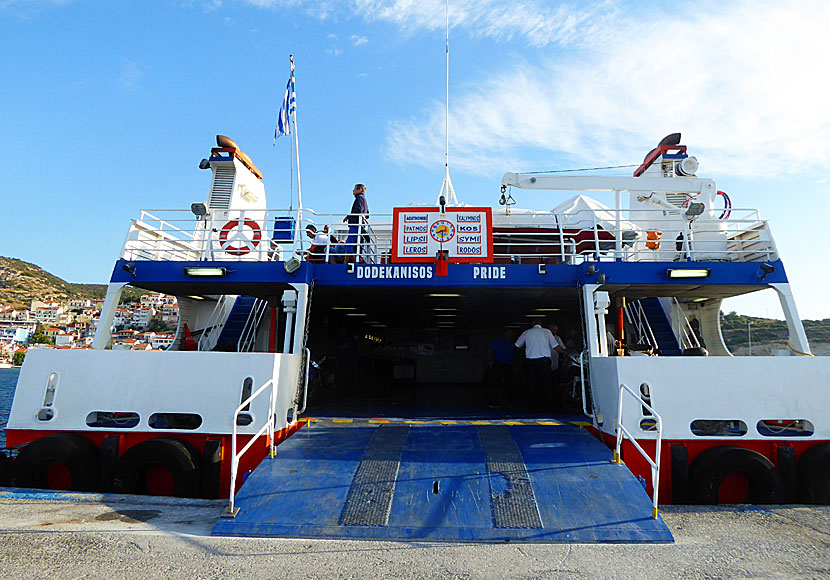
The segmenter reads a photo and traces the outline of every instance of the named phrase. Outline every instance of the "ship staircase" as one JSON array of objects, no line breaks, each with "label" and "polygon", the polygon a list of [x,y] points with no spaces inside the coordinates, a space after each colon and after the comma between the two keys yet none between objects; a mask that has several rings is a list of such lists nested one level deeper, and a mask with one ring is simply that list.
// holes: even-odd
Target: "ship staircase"
[{"label": "ship staircase", "polygon": [[638,335],[639,343],[651,344],[661,356],[680,356],[682,352],[674,331],[659,298],[643,298],[635,302],[627,309],[629,322],[633,324]]},{"label": "ship staircase", "polygon": [[672,535],[656,512],[640,481],[623,465],[612,462],[612,452],[572,416],[572,420],[472,420],[306,419],[308,425],[280,445],[274,458],[266,458],[248,477],[235,498],[236,515],[221,518],[213,530],[214,535],[235,536],[490,542],[629,543],[672,543]]},{"label": "ship staircase", "polygon": [[250,296],[237,296],[235,302],[220,334],[217,344],[222,345],[234,345],[234,350],[241,352],[249,350],[261,322],[262,316],[262,301]]}]

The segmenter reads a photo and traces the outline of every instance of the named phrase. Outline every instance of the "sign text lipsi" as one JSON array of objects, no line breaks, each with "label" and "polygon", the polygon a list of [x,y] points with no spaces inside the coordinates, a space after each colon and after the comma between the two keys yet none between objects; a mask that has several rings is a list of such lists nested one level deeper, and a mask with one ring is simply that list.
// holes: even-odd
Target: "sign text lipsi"
[{"label": "sign text lipsi", "polygon": [[418,244],[423,243],[423,244],[427,243],[427,235],[404,235],[404,244]]}]

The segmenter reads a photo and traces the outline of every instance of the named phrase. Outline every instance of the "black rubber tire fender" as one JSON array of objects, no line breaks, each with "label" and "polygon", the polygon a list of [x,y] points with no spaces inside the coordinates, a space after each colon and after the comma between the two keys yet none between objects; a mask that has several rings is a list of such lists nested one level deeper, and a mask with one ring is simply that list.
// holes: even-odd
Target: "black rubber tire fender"
[{"label": "black rubber tire fender", "polygon": [[115,490],[125,493],[149,494],[145,479],[147,469],[155,465],[161,466],[169,472],[173,479],[172,497],[201,497],[202,465],[201,456],[192,446],[178,439],[166,438],[158,438],[142,442],[128,449],[119,460],[115,473]]},{"label": "black rubber tire fender", "polygon": [[830,505],[830,443],[826,443],[815,446],[803,454],[798,463],[798,483],[799,499],[802,503],[825,505]]},{"label": "black rubber tire fender", "polygon": [[49,489],[48,470],[52,463],[59,463],[65,466],[71,476],[70,491],[93,491],[97,488],[99,476],[99,451],[93,443],[79,434],[61,433],[31,441],[21,450],[14,462],[13,471],[13,485],[21,487]]},{"label": "black rubber tire fender", "polygon": [[749,449],[732,446],[722,446],[707,450],[696,459],[691,467],[689,490],[693,503],[704,505],[719,505],[719,487],[728,476],[738,473],[744,474],[749,484],[747,503],[754,504],[779,504],[785,496],[784,484],[777,470],[771,461],[761,454]]}]

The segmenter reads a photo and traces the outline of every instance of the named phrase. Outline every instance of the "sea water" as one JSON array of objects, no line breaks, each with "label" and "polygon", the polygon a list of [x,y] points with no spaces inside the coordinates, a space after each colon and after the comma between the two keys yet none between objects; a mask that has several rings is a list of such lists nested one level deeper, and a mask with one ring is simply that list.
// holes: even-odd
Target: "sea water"
[{"label": "sea water", "polygon": [[4,430],[9,418],[11,408],[15,390],[20,370],[18,367],[11,369],[0,369],[0,449],[4,449],[6,442],[5,432]]}]

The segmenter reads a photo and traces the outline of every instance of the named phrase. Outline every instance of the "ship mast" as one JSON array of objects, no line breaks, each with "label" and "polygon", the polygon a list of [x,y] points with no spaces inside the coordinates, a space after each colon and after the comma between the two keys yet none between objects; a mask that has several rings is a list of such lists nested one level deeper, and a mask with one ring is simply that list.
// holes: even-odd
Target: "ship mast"
[{"label": "ship mast", "polygon": [[450,178],[448,158],[449,144],[449,66],[449,0],[446,3],[446,98],[445,121],[445,135],[446,139],[445,158],[445,171],[444,180],[436,203],[441,204],[441,198],[444,197],[446,205],[458,205],[458,201]]}]

